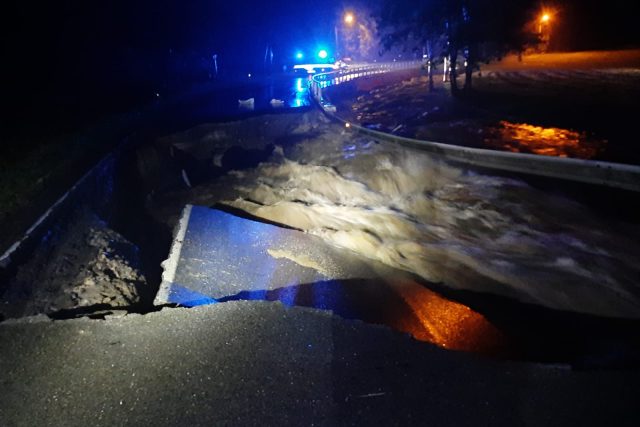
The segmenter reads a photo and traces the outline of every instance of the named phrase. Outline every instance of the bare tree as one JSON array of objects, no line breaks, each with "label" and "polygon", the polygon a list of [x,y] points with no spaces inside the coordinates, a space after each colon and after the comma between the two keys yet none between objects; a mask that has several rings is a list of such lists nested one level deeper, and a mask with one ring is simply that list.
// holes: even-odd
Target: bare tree
[{"label": "bare tree", "polygon": [[[427,53],[427,63],[432,65],[438,60],[447,58],[449,63],[449,76],[451,90],[454,95],[459,93],[458,81],[458,61],[461,54],[464,59],[465,91],[471,90],[473,71],[482,62],[487,62],[500,57],[511,51],[519,51],[528,43],[535,39],[529,32],[525,24],[530,19],[532,7],[537,4],[532,0],[384,0],[378,18],[378,23],[384,48],[401,47],[405,49],[424,49]],[[433,90],[433,76],[429,76],[429,88]],[[432,71],[434,67],[427,67]]]}]

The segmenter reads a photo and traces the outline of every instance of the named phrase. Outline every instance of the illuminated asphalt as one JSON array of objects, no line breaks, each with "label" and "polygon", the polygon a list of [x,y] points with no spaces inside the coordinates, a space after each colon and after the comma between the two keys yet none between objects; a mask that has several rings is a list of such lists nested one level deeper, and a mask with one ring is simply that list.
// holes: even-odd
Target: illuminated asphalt
[{"label": "illuminated asphalt", "polygon": [[[448,301],[386,267],[368,264],[300,232],[232,216],[218,210],[190,206],[184,235],[179,229],[175,240],[182,243],[177,266],[162,302],[181,303],[194,308],[166,308],[152,313],[108,316],[104,321],[87,319],[52,321],[44,316],[0,323],[0,426],[269,425],[507,425],[635,425],[640,378],[638,370],[574,371],[565,366],[491,360],[474,354],[446,350],[385,327],[345,319],[341,308],[355,309],[354,300],[367,307],[384,306],[391,325],[442,347],[459,348],[481,344],[490,346],[486,323],[466,307]],[[203,268],[223,274],[219,282],[202,279]],[[330,311],[299,307],[303,305],[335,309],[342,317]],[[276,299],[280,301],[238,301],[233,299]],[[228,269],[225,276],[216,262]],[[338,295],[346,301],[329,300]]]},{"label": "illuminated asphalt", "polygon": [[0,385],[0,422],[3,426],[224,425],[533,425],[637,425],[638,371],[574,372],[564,368],[486,360],[469,354],[445,351],[384,328],[341,319],[326,312],[301,308],[287,308],[276,302],[230,302],[187,309],[165,309],[159,312],[98,320],[78,320],[33,322],[28,319],[0,324]]},{"label": "illuminated asphalt", "polygon": [[187,307],[238,300],[255,300],[278,301],[287,306],[301,306],[329,310],[345,318],[362,320],[375,324],[385,324],[397,330],[409,333],[417,339],[433,343],[445,348],[469,351],[503,357],[510,346],[502,333],[483,316],[464,305],[448,299],[430,290],[411,274],[363,257],[351,251],[329,245],[321,238],[302,232],[236,216],[216,209],[187,205],[177,227],[169,258],[163,264],[164,269],[163,280],[155,300],[156,305],[176,304]]},{"label": "illuminated asphalt", "polygon": [[[155,305],[177,304],[184,306],[195,306],[236,297],[243,299],[263,299],[269,291],[282,290],[290,295],[288,299],[283,295],[283,303],[290,305],[295,304],[297,290],[300,285],[331,281],[370,280],[398,276],[398,271],[378,263],[367,260],[350,251],[333,247],[319,237],[298,231],[236,216],[216,209],[187,205],[180,221],[169,259],[163,263],[165,271],[161,288],[155,300]],[[324,307],[321,301],[317,301],[316,308],[329,308],[337,305],[336,301],[328,302]],[[248,298],[240,298],[244,294]]]},{"label": "illuminated asphalt", "polygon": [[640,372],[636,370],[573,371],[564,367],[488,360],[472,354],[447,351],[383,327],[343,319],[328,312],[261,301],[231,301],[185,309],[167,308],[159,312],[96,320],[87,319],[59,321],[28,319],[0,323],[0,426],[225,425],[552,425],[638,425],[638,403]]}]

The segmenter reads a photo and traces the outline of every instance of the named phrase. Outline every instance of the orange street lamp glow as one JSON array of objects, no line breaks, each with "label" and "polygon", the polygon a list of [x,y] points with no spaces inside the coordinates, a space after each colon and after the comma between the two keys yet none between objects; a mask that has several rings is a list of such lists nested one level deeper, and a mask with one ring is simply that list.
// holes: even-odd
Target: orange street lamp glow
[{"label": "orange street lamp glow", "polygon": [[345,23],[350,25],[354,23],[355,19],[354,15],[351,13],[346,13],[344,17],[344,21]]},{"label": "orange street lamp glow", "polygon": [[549,21],[550,19],[550,15],[548,14],[544,14],[543,16],[542,14],[541,21],[545,23]]}]

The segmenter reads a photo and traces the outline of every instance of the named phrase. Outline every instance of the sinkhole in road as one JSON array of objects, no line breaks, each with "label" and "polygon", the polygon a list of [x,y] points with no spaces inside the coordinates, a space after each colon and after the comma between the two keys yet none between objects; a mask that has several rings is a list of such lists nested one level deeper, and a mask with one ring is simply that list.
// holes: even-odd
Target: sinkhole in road
[{"label": "sinkhole in road", "polygon": [[205,298],[195,302],[192,306],[223,303],[231,301],[268,301],[281,303],[288,307],[305,307],[330,311],[341,318],[385,326],[410,335],[417,340],[427,342],[449,350],[463,351],[501,360],[516,360],[555,364],[566,364],[578,369],[621,368],[636,367],[640,362],[640,339],[637,332],[640,322],[626,319],[610,319],[576,313],[564,312],[518,302],[508,298],[465,291],[455,291],[445,287],[426,283],[417,279],[409,283],[405,282],[392,287],[386,282],[371,280],[332,280],[294,285],[278,289],[246,291],[219,299]]},{"label": "sinkhole in road", "polygon": [[[223,167],[229,146],[221,147],[222,153],[196,151],[201,145],[189,146],[187,141],[172,140],[148,150],[144,147],[124,153],[115,164],[105,168],[97,182],[112,189],[103,193],[91,187],[68,208],[76,213],[64,214],[64,224],[55,225],[41,237],[35,261],[13,275],[13,294],[4,292],[2,310],[14,306],[14,313],[3,311],[7,318],[46,312],[56,319],[80,315],[99,316],[117,309],[142,313],[158,310],[151,304],[160,285],[160,264],[169,252],[171,229],[180,208],[196,199],[211,207],[214,199],[228,199],[235,179],[244,174],[249,180],[254,163],[248,165],[249,170],[225,175],[212,166],[220,154]],[[246,292],[207,303],[240,300],[279,301],[286,305],[331,310],[339,317],[384,325],[445,348],[474,352],[492,357],[553,363],[567,363],[581,367],[637,366],[640,359],[640,341],[637,321],[612,319],[544,308],[489,294],[459,291],[415,278],[396,289],[375,281],[324,281],[291,285],[281,289]],[[315,173],[331,178],[347,178],[358,170],[352,159],[363,158],[363,152],[374,152],[379,147],[370,141],[349,140],[321,139],[323,151],[336,144],[335,157],[345,164],[332,169],[343,173],[334,176],[330,168],[314,167]],[[280,135],[269,138],[261,137],[259,146],[236,150],[225,161],[245,161],[249,154],[261,158],[269,144],[284,145],[284,154],[290,154]],[[107,284],[124,283],[121,300],[110,295],[83,293],[86,287],[95,288],[95,282]],[[463,193],[460,186],[452,184],[446,188],[453,192],[445,205],[456,209],[474,194]],[[379,165],[380,156],[374,153],[377,166],[377,178],[412,169],[399,167],[395,160]],[[215,141],[225,142],[232,128],[214,128],[202,130]],[[299,141],[313,140],[317,132],[311,120],[304,125],[310,130],[290,137]],[[304,161],[282,163],[285,167],[311,177]],[[512,203],[529,190],[521,184],[513,186]],[[204,170],[200,180],[192,179],[193,189],[185,183],[181,172],[186,171],[193,177]],[[469,176],[466,189],[481,184],[482,175]],[[62,284],[80,278],[81,290],[67,289]],[[479,193],[476,211],[487,206],[485,199],[490,193]],[[68,299],[68,307],[50,297],[56,292]],[[88,207],[90,221],[78,213],[80,203]],[[479,225],[467,218],[462,224],[465,230]],[[136,300],[128,299],[126,289],[136,289]],[[304,202],[299,191],[291,202]],[[291,182],[286,174],[273,181]],[[318,152],[309,152],[309,158],[319,159]],[[94,257],[85,258],[89,246]],[[386,181],[377,183],[384,190]],[[81,232],[70,232],[76,225]],[[427,194],[433,198],[437,188]],[[456,213],[469,212],[459,208]],[[209,156],[203,161],[198,155]]]}]

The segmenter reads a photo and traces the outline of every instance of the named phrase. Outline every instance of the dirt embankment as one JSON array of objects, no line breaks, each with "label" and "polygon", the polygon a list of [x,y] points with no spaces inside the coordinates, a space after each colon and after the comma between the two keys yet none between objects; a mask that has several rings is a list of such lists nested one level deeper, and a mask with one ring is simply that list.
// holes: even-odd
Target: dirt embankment
[{"label": "dirt embankment", "polygon": [[0,299],[0,315],[9,318],[72,310],[127,307],[137,305],[147,283],[143,273],[139,248],[111,228],[94,213],[85,210],[76,214],[65,229],[50,230],[44,237],[30,259],[24,264],[18,267],[16,275],[9,282],[8,287]]}]

